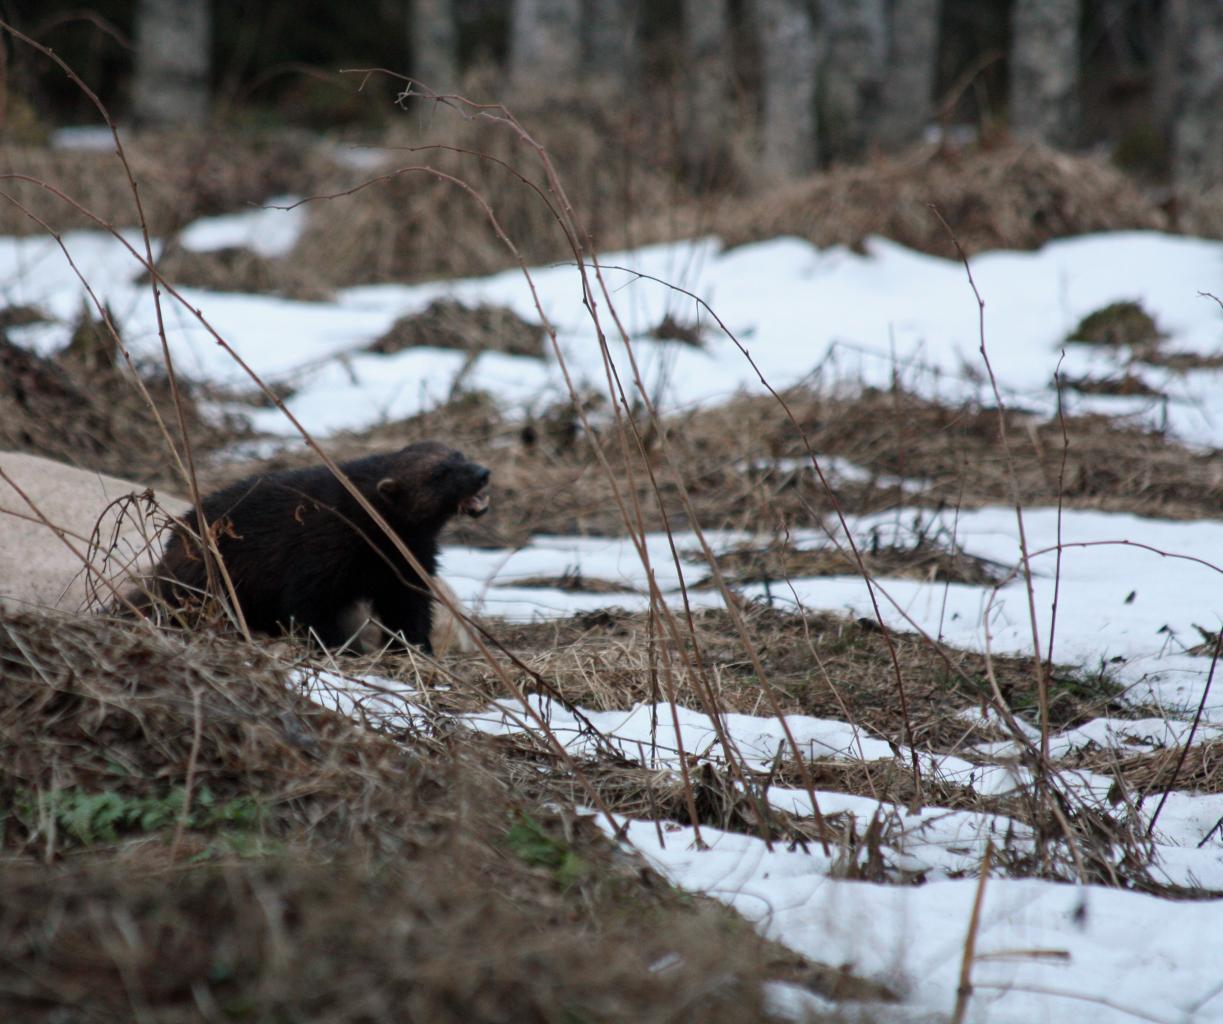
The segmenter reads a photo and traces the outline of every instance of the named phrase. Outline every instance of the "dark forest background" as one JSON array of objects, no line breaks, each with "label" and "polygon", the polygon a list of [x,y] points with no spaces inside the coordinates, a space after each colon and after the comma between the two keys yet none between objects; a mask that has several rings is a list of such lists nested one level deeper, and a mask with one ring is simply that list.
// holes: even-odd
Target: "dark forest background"
[{"label": "dark forest background", "polygon": [[[1180,0],[712,0],[371,0],[358,4],[251,2],[236,0],[11,1],[0,5],[6,20],[57,51],[118,115],[152,123],[221,115],[243,126],[275,125],[376,130],[394,109],[370,98],[394,96],[394,83],[339,77],[340,69],[379,67],[417,77],[439,91],[461,88],[479,74],[484,100],[542,88],[554,92],[594,85],[623,102],[687,106],[691,131],[704,136],[747,124],[756,128],[762,161],[775,173],[790,175],[912,143],[937,126],[983,133],[1021,132],[1067,148],[1100,150],[1127,170],[1155,179],[1212,182],[1222,176],[1223,3]],[[6,123],[11,134],[15,103],[29,105],[27,120],[46,125],[89,120],[89,103],[58,69],[8,40]],[[689,146],[690,164],[717,158],[717,139],[703,138]]]}]

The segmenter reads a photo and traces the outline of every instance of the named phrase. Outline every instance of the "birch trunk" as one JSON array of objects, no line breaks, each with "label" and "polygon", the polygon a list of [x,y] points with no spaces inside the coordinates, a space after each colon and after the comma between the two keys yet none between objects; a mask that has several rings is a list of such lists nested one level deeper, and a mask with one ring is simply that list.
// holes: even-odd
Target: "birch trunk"
[{"label": "birch trunk", "polygon": [[1189,2],[1184,4],[1184,37],[1179,79],[1176,89],[1177,100],[1172,133],[1172,166],[1174,183],[1178,189],[1203,189],[1223,185],[1223,4],[1216,2]]},{"label": "birch trunk", "polygon": [[458,84],[457,34],[452,0],[411,0],[410,25],[413,54],[411,76],[436,93],[454,92]]},{"label": "birch trunk", "polygon": [[132,92],[132,115],[137,124],[153,127],[197,127],[207,117],[209,104],[209,83],[211,64],[211,5],[209,0],[139,0],[136,12],[136,38],[135,65]]},{"label": "birch trunk", "polygon": [[821,77],[821,137],[829,161],[856,159],[864,154],[870,134],[870,126],[878,110],[886,56],[886,26],[884,0],[823,0],[824,32],[827,47]]},{"label": "birch trunk", "polygon": [[512,84],[516,89],[545,91],[570,89],[576,82],[581,65],[581,16],[582,0],[513,0],[510,31],[510,71]]},{"label": "birch trunk", "polygon": [[636,80],[639,69],[639,56],[636,38],[637,0],[585,0],[582,16],[584,64],[588,74],[603,86],[622,93]]},{"label": "birch trunk", "polygon": [[888,57],[874,139],[885,150],[896,150],[920,141],[932,115],[939,38],[940,0],[890,0],[887,17]]},{"label": "birch trunk", "polygon": [[771,179],[783,179],[807,174],[817,167],[816,105],[819,59],[814,9],[811,0],[757,0],[756,8],[761,54],[762,123],[762,171]]},{"label": "birch trunk", "polygon": [[1078,98],[1079,82],[1080,6],[1077,0],[1015,0],[1012,18],[1012,35],[1010,53],[1010,128],[1017,138],[1038,140],[1057,146],[1069,146],[1075,142],[1079,125]]},{"label": "birch trunk", "polygon": [[711,185],[725,169],[722,165],[726,155],[725,134],[728,128],[727,89],[730,78],[729,35],[729,0],[683,0],[684,55],[687,83],[683,148],[686,171],[691,182],[698,188]]}]

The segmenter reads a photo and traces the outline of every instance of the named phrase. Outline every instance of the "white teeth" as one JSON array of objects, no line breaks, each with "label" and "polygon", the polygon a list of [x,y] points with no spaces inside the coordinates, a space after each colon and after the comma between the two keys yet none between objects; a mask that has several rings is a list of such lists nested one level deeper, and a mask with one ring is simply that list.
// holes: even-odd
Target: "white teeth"
[{"label": "white teeth", "polygon": [[459,510],[469,516],[478,517],[487,511],[490,505],[490,498],[487,489],[460,501]]}]

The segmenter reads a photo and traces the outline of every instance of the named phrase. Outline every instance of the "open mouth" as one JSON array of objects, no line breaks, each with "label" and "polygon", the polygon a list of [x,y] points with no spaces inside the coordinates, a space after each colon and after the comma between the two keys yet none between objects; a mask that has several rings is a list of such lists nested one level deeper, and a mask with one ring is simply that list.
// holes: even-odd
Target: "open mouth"
[{"label": "open mouth", "polygon": [[473,518],[480,517],[488,511],[490,506],[490,500],[489,489],[485,487],[475,494],[461,500],[459,504],[459,512]]}]

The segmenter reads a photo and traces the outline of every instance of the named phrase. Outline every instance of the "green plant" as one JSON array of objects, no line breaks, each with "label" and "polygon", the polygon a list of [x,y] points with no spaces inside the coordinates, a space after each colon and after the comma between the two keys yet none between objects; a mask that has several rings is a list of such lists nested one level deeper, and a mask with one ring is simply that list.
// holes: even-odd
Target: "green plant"
[{"label": "green plant", "polygon": [[[183,814],[186,790],[176,785],[160,796],[134,796],[111,789],[94,792],[73,787],[42,793],[27,791],[19,793],[14,803],[15,815],[31,834],[38,832],[48,817],[53,819],[56,831],[84,846],[116,842],[121,836],[151,834],[176,824]],[[259,824],[259,808],[253,799],[243,796],[219,803],[208,787],[202,787],[193,793],[185,825],[192,829],[249,832]]]},{"label": "green plant", "polygon": [[557,883],[567,888],[581,881],[590,874],[590,865],[563,840],[549,834],[539,822],[525,814],[519,814],[505,834],[505,841],[514,854],[526,864],[550,869]]}]

